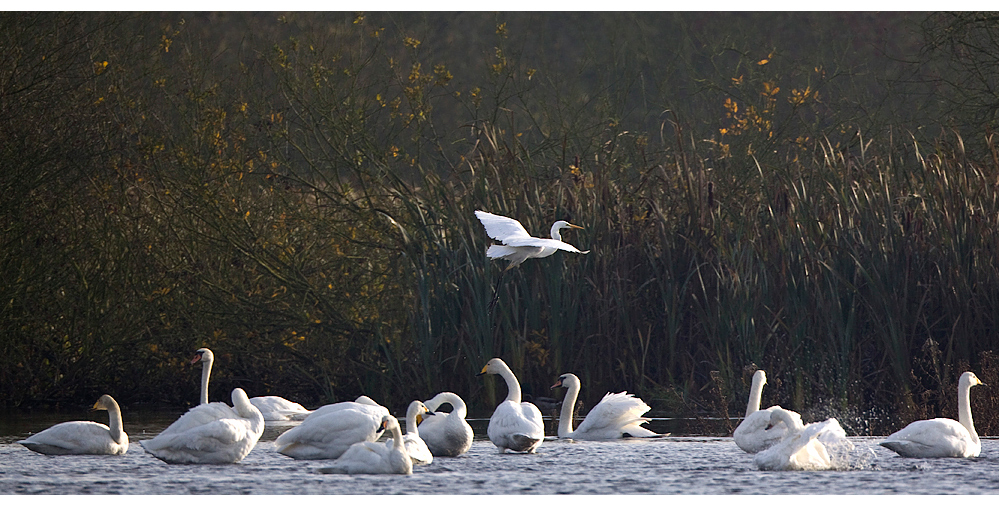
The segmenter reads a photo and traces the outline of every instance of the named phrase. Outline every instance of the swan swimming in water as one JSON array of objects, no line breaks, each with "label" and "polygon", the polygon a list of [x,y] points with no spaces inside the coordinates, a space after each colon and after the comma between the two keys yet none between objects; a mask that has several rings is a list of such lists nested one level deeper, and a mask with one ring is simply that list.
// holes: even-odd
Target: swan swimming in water
[{"label": "swan swimming in water", "polygon": [[[772,424],[782,423],[788,430],[787,435],[782,440],[759,452],[754,457],[754,464],[761,470],[824,470],[833,468],[834,462],[822,441],[822,436],[828,434],[838,437],[843,431],[837,420],[833,418],[821,422],[802,425],[799,414],[780,408],[771,408],[769,411]],[[852,444],[843,439],[841,444],[852,449]],[[831,438],[827,436],[826,440],[832,442]]]},{"label": "swan swimming in water", "polygon": [[101,455],[122,455],[126,453],[129,445],[128,435],[123,431],[120,407],[111,396],[104,394],[93,405],[93,410],[106,410],[109,414],[109,426],[91,421],[70,421],[57,424],[18,442],[29,449],[42,454],[57,455],[82,454]]},{"label": "swan swimming in water", "polygon": [[[440,456],[455,457],[468,451],[473,441],[473,430],[466,420],[467,408],[464,402],[457,394],[443,391],[424,403],[433,414],[425,417],[419,425],[420,435],[433,455]],[[452,408],[450,413],[439,412],[438,408],[445,403],[451,404]]]},{"label": "swan swimming in water", "polygon": [[[748,453],[757,453],[779,442],[788,435],[789,427],[783,422],[784,416],[772,420],[771,416],[773,409],[785,410],[776,405],[764,410],[760,410],[760,405],[763,388],[766,383],[766,375],[764,370],[757,370],[754,374],[745,417],[733,433],[733,438],[738,447]],[[801,420],[800,415],[791,411],[786,411],[787,415],[793,418],[800,424]]]},{"label": "swan swimming in water", "polygon": [[641,416],[651,409],[644,401],[626,392],[605,394],[601,401],[588,413],[577,429],[573,432],[573,411],[581,386],[578,377],[571,373],[567,373],[560,376],[551,389],[562,386],[567,388],[559,419],[558,437],[580,440],[601,440],[621,438],[625,436],[638,437],[652,437],[660,435],[640,425],[650,420]]},{"label": "swan swimming in water", "polygon": [[252,450],[263,432],[264,424],[262,413],[251,404],[245,392],[237,387],[231,394],[233,407],[219,401],[195,406],[155,437],[139,443],[147,452],[167,463],[191,463],[218,464],[238,462]]},{"label": "swan swimming in water", "polygon": [[[303,420],[310,412],[299,404],[277,396],[262,396],[250,398],[250,402],[260,411],[266,423],[270,422],[297,421]],[[207,348],[202,348],[197,350],[191,364],[202,362],[201,404],[208,404],[208,389],[209,379],[214,360],[213,352]]]},{"label": "swan swimming in water", "polygon": [[947,418],[939,418],[915,421],[889,436],[879,444],[905,457],[927,458],[934,457],[978,457],[981,450],[981,443],[973,423],[970,401],[970,390],[973,385],[984,385],[973,372],[964,372],[959,379],[958,390],[958,403],[959,421]]},{"label": "swan swimming in water", "polygon": [[407,432],[403,435],[403,440],[407,453],[415,464],[425,465],[433,462],[433,455],[424,441],[421,437],[419,430],[419,424],[425,414],[433,415],[434,413],[428,410],[427,406],[422,402],[417,400],[410,403],[408,408],[406,418],[406,428]]},{"label": "swan swimming in water", "polygon": [[505,400],[498,405],[490,418],[487,431],[490,440],[498,447],[500,452],[510,451],[533,453],[541,444],[544,438],[544,429],[541,411],[534,405],[527,402],[521,402],[521,389],[517,379],[506,363],[499,358],[493,358],[488,361],[477,376],[488,374],[498,374],[507,382],[508,394]]},{"label": "swan swimming in water", "polygon": [[315,410],[299,425],[283,433],[275,440],[276,450],[280,453],[296,459],[337,459],[354,443],[366,441],[375,442],[384,432],[381,423],[384,416],[390,415],[386,408],[379,405],[365,395],[353,402],[343,402],[326,405]]},{"label": "swan swimming in water", "polygon": [[413,461],[406,451],[398,421],[390,415],[386,415],[382,419],[379,426],[380,431],[390,431],[394,438],[384,443],[368,441],[358,442],[350,446],[331,466],[318,469],[319,473],[332,474],[412,474]]}]

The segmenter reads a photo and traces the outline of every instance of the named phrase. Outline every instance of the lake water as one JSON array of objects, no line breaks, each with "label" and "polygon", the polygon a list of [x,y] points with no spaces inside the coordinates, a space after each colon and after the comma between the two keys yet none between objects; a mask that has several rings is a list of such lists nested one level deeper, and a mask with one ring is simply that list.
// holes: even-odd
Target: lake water
[{"label": "lake water", "polygon": [[[273,439],[284,429],[268,429],[253,451],[238,465],[169,465],[145,453],[137,441],[153,437],[180,414],[171,412],[128,417],[125,427],[132,443],[125,456],[45,456],[31,451],[14,442],[64,419],[42,416],[3,418],[0,427],[0,494],[137,494],[160,495],[197,494],[270,494],[354,495],[431,494],[506,495],[709,494],[716,495],[753,494],[865,495],[878,494],[999,494],[999,440],[985,438],[981,457],[973,459],[904,459],[877,445],[878,437],[850,437],[856,448],[842,470],[811,472],[765,472],[757,470],[750,455],[739,450],[730,437],[676,436],[647,440],[628,439],[608,442],[545,441],[536,454],[500,454],[485,437],[486,419],[471,420],[477,436],[470,451],[458,458],[436,458],[431,465],[414,467],[413,476],[340,476],[315,472],[329,461],[297,461],[275,452]],[[654,421],[652,429],[660,432],[672,422],[664,419]],[[99,416],[76,418],[102,421]]]}]

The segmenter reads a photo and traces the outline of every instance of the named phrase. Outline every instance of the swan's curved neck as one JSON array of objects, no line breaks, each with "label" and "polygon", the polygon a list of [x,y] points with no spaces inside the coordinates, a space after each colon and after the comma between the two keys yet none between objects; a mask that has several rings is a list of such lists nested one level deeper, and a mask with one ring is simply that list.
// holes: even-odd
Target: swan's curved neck
[{"label": "swan's curved neck", "polygon": [[[456,414],[455,417],[465,418],[467,414],[467,408],[465,404],[461,398],[454,394],[449,393],[449,395],[444,398],[444,401],[452,405],[452,412],[450,413]],[[433,409],[436,410],[436,407]]]},{"label": "swan's curved neck", "polygon": [[567,438],[573,431],[573,414],[580,387],[577,383],[571,383],[568,387],[562,405],[559,418],[558,435],[559,438]]},{"label": "swan's curved neck", "polygon": [[419,436],[417,418],[419,411],[418,407],[411,407],[407,412],[406,420],[407,426],[406,425],[407,434]]},{"label": "swan's curved neck", "polygon": [[112,399],[107,409],[109,416],[109,423],[110,435],[113,441],[119,444],[123,444],[128,440],[123,428],[121,413],[119,405]]},{"label": "swan's curved neck", "polygon": [[777,409],[771,413],[771,417],[777,417],[782,422],[783,422],[790,431],[795,432],[801,431],[804,428],[800,420],[796,420],[786,411],[781,409]]},{"label": "swan's curved neck", "polygon": [[959,384],[958,399],[959,422],[968,430],[973,440],[977,442],[979,439],[978,435],[974,427],[970,403],[970,394],[971,384],[963,382]]},{"label": "swan's curved neck", "polygon": [[404,448],[403,436],[400,428],[398,424],[393,424],[390,428],[393,438],[393,448],[396,449]]},{"label": "swan's curved neck", "polygon": [[201,393],[200,404],[208,404],[208,391],[209,379],[213,362],[212,358],[207,361],[202,363],[202,370],[203,368],[201,383]]},{"label": "swan's curved neck", "polygon": [[519,382],[516,377],[510,369],[507,367],[501,370],[499,374],[507,383],[508,390],[508,394],[505,401],[510,401],[516,403],[521,403],[521,390]]},{"label": "swan's curved neck", "polygon": [[563,240],[560,234],[560,228],[555,225],[553,225],[551,229],[550,234],[552,238],[558,241],[559,241]]},{"label": "swan's curved neck", "polygon": [[754,376],[746,411],[746,417],[759,410],[761,402],[762,391],[764,386],[761,378]]}]

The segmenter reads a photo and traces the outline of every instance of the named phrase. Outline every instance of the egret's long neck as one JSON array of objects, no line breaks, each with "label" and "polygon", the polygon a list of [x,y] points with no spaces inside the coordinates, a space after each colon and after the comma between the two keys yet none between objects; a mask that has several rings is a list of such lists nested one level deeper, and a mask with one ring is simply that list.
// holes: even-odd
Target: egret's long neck
[{"label": "egret's long neck", "polygon": [[552,239],[559,241],[563,240],[560,234],[560,228],[554,225],[553,225],[550,232]]},{"label": "egret's long neck", "polygon": [[203,368],[201,383],[201,395],[200,404],[208,404],[208,389],[209,381],[213,360],[209,359],[208,361],[202,363],[202,370]]},{"label": "egret's long neck", "polygon": [[508,389],[508,394],[505,401],[510,401],[516,403],[521,403],[521,388],[518,380],[511,370],[507,367],[502,370],[499,374],[506,381]]},{"label": "egret's long neck", "polygon": [[572,383],[568,387],[562,406],[560,413],[558,432],[558,438],[567,438],[573,431],[573,414],[578,394],[580,390],[580,386],[576,383]]},{"label": "egret's long neck", "polygon": [[120,407],[113,399],[107,410],[109,414],[109,423],[110,435],[113,441],[121,445],[127,441],[127,437],[123,430],[123,428]]},{"label": "egret's long neck", "polygon": [[970,395],[971,383],[961,382],[958,389],[958,401],[959,421],[970,433],[974,441],[978,441],[978,435],[974,427],[970,403]]},{"label": "egret's long neck", "polygon": [[762,379],[754,376],[746,411],[746,417],[759,410],[760,406],[763,387]]}]

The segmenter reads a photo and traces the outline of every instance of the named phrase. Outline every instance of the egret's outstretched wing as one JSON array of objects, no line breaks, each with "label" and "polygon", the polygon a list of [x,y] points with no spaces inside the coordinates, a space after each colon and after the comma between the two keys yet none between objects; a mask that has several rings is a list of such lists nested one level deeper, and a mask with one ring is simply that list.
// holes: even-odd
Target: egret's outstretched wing
[{"label": "egret's outstretched wing", "polygon": [[[539,239],[537,238],[532,238],[526,229],[522,226],[520,222],[514,219],[485,212],[480,210],[476,210],[475,214],[485,228],[488,236],[507,245],[511,239]],[[550,245],[518,245],[521,246],[552,246]]]},{"label": "egret's outstretched wing", "polygon": [[514,238],[509,238],[503,241],[504,245],[514,247],[529,247],[552,248],[563,250],[576,253],[586,253],[579,250],[575,247],[560,240],[531,237],[516,237]]}]

